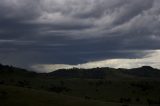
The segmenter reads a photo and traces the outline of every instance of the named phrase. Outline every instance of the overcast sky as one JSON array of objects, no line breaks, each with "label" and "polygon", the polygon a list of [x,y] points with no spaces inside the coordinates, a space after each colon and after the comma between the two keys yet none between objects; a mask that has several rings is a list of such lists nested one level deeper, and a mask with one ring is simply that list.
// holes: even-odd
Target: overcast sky
[{"label": "overcast sky", "polygon": [[138,67],[144,65],[149,65],[160,69],[160,0],[0,0],[0,62],[4,64],[8,64],[21,67],[35,70],[41,72],[49,72],[57,69],[64,68],[78,67],[83,68],[105,67],[128,68]]}]

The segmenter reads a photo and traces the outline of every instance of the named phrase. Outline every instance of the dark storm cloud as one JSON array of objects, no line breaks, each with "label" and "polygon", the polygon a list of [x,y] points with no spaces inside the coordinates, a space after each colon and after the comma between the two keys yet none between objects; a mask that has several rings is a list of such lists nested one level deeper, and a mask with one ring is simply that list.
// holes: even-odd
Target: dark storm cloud
[{"label": "dark storm cloud", "polygon": [[160,10],[159,6],[160,4],[159,0],[1,0],[0,3],[0,56],[1,62],[8,64],[15,64],[19,66],[29,67],[30,65],[37,64],[52,64],[56,63],[61,64],[77,64],[95,60],[99,60],[117,58],[138,58],[143,57],[149,52],[144,52],[147,50],[155,50],[160,49],[159,45],[160,37]]}]

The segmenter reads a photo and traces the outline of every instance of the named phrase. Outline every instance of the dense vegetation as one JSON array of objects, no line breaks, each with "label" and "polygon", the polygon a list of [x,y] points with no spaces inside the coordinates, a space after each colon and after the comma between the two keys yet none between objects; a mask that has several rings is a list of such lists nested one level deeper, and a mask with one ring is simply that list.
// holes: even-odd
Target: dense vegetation
[{"label": "dense vegetation", "polygon": [[90,106],[88,105],[96,106],[160,106],[160,70],[152,68],[153,67],[145,66],[140,68],[130,69],[119,69],[107,68],[83,69],[78,69],[58,70],[54,72],[50,73],[39,73],[32,72],[22,69],[9,66],[0,65],[0,106]]}]

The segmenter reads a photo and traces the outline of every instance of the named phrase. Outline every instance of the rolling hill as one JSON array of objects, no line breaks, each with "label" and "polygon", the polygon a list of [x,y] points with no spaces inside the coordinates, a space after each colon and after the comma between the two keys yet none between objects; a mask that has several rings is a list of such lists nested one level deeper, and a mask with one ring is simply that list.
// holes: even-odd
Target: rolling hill
[{"label": "rolling hill", "polygon": [[14,67],[5,65],[0,65],[0,106],[59,106],[86,106],[90,105],[95,106],[149,106],[147,105],[160,106],[160,70],[147,66],[142,67],[133,69],[119,69],[107,68],[81,69],[75,69],[77,68],[67,70],[63,69],[59,70],[49,73],[37,73]]}]

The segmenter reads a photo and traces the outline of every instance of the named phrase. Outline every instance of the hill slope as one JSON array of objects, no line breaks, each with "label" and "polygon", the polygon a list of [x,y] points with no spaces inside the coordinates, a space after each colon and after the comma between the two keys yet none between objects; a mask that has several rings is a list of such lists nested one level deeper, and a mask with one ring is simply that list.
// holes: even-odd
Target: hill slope
[{"label": "hill slope", "polygon": [[119,104],[117,103],[109,103],[101,101],[91,100],[86,100],[81,98],[68,96],[61,95],[54,93],[44,91],[40,90],[36,90],[24,88],[8,86],[0,86],[0,102],[1,106],[105,106],[107,105],[112,106],[116,106]]},{"label": "hill slope", "polygon": [[158,78],[160,75],[158,69],[154,69],[150,67],[146,66],[140,68],[130,69],[123,69],[103,68],[87,69],[89,70],[83,69],[78,69],[60,70],[50,73],[39,73],[30,72],[26,70],[9,66],[0,65],[0,106],[22,106],[20,105],[27,106],[63,106],[86,106],[90,105],[95,106],[146,106],[151,104],[155,106],[159,106],[160,102],[160,79]]}]

